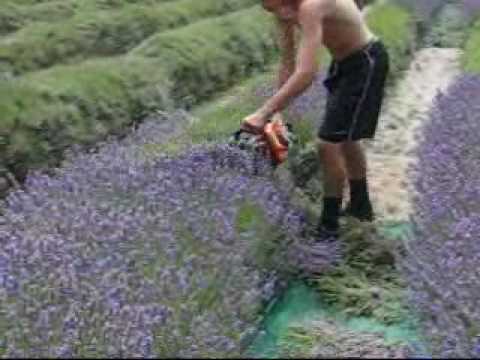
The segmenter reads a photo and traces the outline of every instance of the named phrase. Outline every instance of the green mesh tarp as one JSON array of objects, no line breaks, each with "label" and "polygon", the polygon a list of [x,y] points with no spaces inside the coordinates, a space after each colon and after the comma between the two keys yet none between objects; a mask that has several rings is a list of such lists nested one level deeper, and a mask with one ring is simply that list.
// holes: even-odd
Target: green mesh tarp
[{"label": "green mesh tarp", "polygon": [[265,317],[262,331],[253,343],[249,351],[249,355],[256,358],[275,358],[279,356],[278,347],[280,338],[285,335],[289,327],[294,324],[301,323],[312,318],[328,318],[333,319],[341,325],[351,330],[357,331],[374,332],[379,332],[383,334],[386,341],[390,341],[394,342],[399,341],[410,343],[419,343],[419,339],[415,330],[410,322],[406,320],[403,324],[399,324],[394,326],[387,326],[367,318],[347,318],[334,310],[334,309],[322,302],[320,294],[303,283],[299,281],[291,284],[287,290],[271,307]]},{"label": "green mesh tarp", "polygon": [[[359,317],[346,317],[331,306],[322,301],[320,294],[300,280],[292,281],[285,293],[273,301],[266,311],[261,331],[249,349],[248,355],[255,358],[276,358],[280,356],[279,341],[287,332],[290,326],[301,323],[310,319],[328,318],[333,320],[340,325],[350,330],[364,332],[376,332],[382,334],[386,342],[400,342],[412,344],[419,350],[419,357],[425,354],[425,349],[419,337],[413,321],[407,318],[404,322],[387,326],[371,318]],[[398,239],[407,235],[411,228],[408,223],[391,223],[381,229],[390,237]]]}]

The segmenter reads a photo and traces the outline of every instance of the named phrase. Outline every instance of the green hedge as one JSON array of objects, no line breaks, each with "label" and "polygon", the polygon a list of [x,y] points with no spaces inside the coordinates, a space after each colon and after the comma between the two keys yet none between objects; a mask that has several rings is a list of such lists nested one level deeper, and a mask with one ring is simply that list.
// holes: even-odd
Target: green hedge
[{"label": "green hedge", "polygon": [[2,5],[11,5],[28,6],[32,6],[41,4],[52,3],[61,1],[64,3],[83,3],[89,5],[99,5],[103,7],[116,7],[126,5],[124,4],[141,3],[154,4],[163,3],[175,0],[2,0]]},{"label": "green hedge", "polygon": [[152,107],[165,108],[168,104],[168,89],[167,74],[162,70],[160,61],[153,59],[127,58],[90,61],[74,67],[63,66],[30,76],[17,82],[8,83],[0,87],[0,112],[2,116],[0,135],[0,164],[11,167],[14,173],[21,178],[25,175],[27,169],[45,165],[55,165],[63,150],[71,144],[92,144],[110,134],[119,133],[147,108]]},{"label": "green hedge", "polygon": [[387,47],[389,52],[391,64],[391,74],[393,79],[399,75],[402,69],[406,67],[410,61],[413,50],[413,46],[416,41],[416,33],[414,25],[414,19],[411,13],[403,8],[391,3],[386,2],[373,5],[368,14],[368,23],[373,32],[379,36],[383,40]]},{"label": "green hedge", "polygon": [[[172,31],[152,39],[129,55],[110,59],[98,59],[75,65],[57,66],[47,70],[28,74],[18,79],[0,86],[0,110],[2,114],[0,150],[1,164],[7,165],[22,176],[26,169],[54,163],[69,144],[89,144],[117,131],[121,132],[147,109],[158,108],[163,109],[168,105],[165,99],[171,94],[186,94],[188,88],[194,98],[187,101],[196,102],[217,91],[229,86],[254,68],[262,68],[274,52],[275,46],[270,33],[272,24],[258,6],[211,21],[203,21],[177,31]],[[177,106],[188,100],[177,96]],[[168,45],[160,51],[163,41],[167,41]]]},{"label": "green hedge", "polygon": [[2,4],[0,12],[0,35],[9,33],[17,30],[32,22],[51,22],[72,17],[75,13],[75,7],[70,3],[62,1],[52,1],[30,6],[20,6],[16,4]]},{"label": "green hedge", "polygon": [[101,10],[110,10],[133,4],[149,6],[154,6],[173,0],[61,0],[39,1],[30,1],[2,0],[0,15],[0,35],[9,33],[36,22],[50,22],[64,21],[81,12],[95,12]]},{"label": "green hedge", "polygon": [[54,23],[37,23],[23,29],[13,35],[8,42],[0,43],[0,72],[12,73],[16,75],[30,71],[49,67],[55,64],[74,62],[96,56],[110,56],[124,53],[155,33],[187,24],[206,17],[220,15],[247,7],[254,4],[257,0],[178,0],[174,2],[150,6],[133,4],[109,11],[85,11],[66,21]]},{"label": "green hedge", "polygon": [[[47,3],[55,1],[56,0],[2,0],[2,4],[8,5],[17,4],[15,5],[29,6],[34,5]],[[67,1],[69,0],[65,0]]]},{"label": "green hedge", "polygon": [[469,72],[480,73],[480,19],[475,22],[473,27],[469,31],[468,38],[466,42],[464,51],[463,60],[463,65],[465,69]]},{"label": "green hedge", "polygon": [[272,56],[276,48],[273,32],[273,24],[259,7],[241,11],[222,17],[198,23],[178,30],[158,34],[131,51],[131,55],[136,56],[160,58],[171,79],[177,86],[173,89],[172,96],[178,103],[183,104],[192,102],[196,103],[200,100],[207,98],[213,93],[228,87],[252,69],[262,68]]}]

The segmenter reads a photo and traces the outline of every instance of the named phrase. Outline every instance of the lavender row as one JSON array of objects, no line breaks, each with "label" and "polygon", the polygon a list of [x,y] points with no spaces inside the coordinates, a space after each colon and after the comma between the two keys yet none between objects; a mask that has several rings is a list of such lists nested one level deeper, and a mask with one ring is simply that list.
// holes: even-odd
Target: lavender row
[{"label": "lavender row", "polygon": [[479,16],[480,16],[480,0],[461,0],[461,7],[465,17],[469,20],[473,20]]},{"label": "lavender row", "polygon": [[[163,128],[149,121],[124,142],[105,143],[97,153],[70,152],[67,167],[56,170],[55,178],[36,172],[27,178],[24,190],[11,193],[5,204],[0,222],[0,337],[0,354],[9,357],[41,356],[54,357],[228,357],[241,355],[245,340],[254,332],[258,313],[264,301],[272,297],[277,275],[275,270],[263,268],[253,262],[252,248],[277,240],[277,247],[300,240],[305,218],[301,211],[290,206],[288,196],[271,181],[268,163],[227,145],[197,146],[176,157],[165,156],[153,158],[144,150],[162,135]],[[338,248],[333,244],[325,248],[325,267],[338,258]],[[246,226],[253,209],[265,219],[256,227]]]},{"label": "lavender row", "polygon": [[419,19],[423,21],[427,21],[432,18],[432,17],[438,9],[447,2],[444,0],[396,0],[395,3],[401,6],[403,6],[414,12]]},{"label": "lavender row", "polygon": [[[289,116],[294,124],[298,117],[311,122],[313,126],[318,126],[318,122],[322,119],[322,115],[324,112],[325,104],[327,93],[326,89],[323,83],[326,76],[324,71],[317,74],[308,89],[292,101],[287,110]],[[267,98],[273,95],[276,89],[271,83],[258,88],[255,93],[258,97]],[[328,64],[323,65],[327,66]]]},{"label": "lavender row", "polygon": [[401,262],[401,267],[408,280],[410,300],[422,320],[424,330],[431,341],[433,355],[444,358],[457,357],[480,358],[480,271],[480,211],[480,164],[477,159],[480,149],[478,138],[480,119],[480,104],[477,97],[480,92],[480,76],[464,75],[446,93],[439,95],[431,112],[431,119],[422,130],[417,151],[418,163],[410,170],[416,192],[414,203],[414,231],[410,240],[405,243],[406,255]]},{"label": "lavender row", "polygon": [[[428,22],[433,18],[435,14],[440,8],[449,3],[444,0],[396,0],[396,4],[406,7],[415,13],[420,20]],[[454,1],[455,5],[459,6],[466,18],[470,19],[478,15],[480,11],[480,0],[461,0],[455,2]]]}]

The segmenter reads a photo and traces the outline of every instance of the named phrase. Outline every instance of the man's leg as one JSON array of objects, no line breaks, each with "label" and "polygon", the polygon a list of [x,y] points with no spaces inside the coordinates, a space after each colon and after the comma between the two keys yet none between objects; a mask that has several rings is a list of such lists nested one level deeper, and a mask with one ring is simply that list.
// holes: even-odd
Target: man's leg
[{"label": "man's leg", "polygon": [[318,140],[317,144],[318,154],[324,170],[324,188],[323,209],[319,227],[328,232],[336,233],[339,227],[338,220],[340,213],[346,176],[345,165],[341,143],[335,143]]},{"label": "man's leg", "polygon": [[342,143],[342,151],[345,158],[345,162],[350,189],[350,202],[346,212],[348,214],[356,217],[362,220],[373,221],[373,211],[369,195],[367,177],[367,161],[364,149],[362,147],[361,143],[357,141],[349,141]]}]

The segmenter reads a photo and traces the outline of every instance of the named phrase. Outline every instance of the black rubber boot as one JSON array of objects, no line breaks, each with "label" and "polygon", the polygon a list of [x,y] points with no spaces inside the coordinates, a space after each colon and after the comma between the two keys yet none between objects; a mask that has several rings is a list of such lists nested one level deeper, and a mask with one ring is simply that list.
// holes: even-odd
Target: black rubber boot
[{"label": "black rubber boot", "polygon": [[341,210],[339,216],[343,217],[348,216],[350,216],[356,218],[361,221],[372,222],[375,220],[375,217],[372,206],[370,202],[367,202],[361,206],[354,208],[352,208],[352,206],[349,202],[346,207],[346,208]]},{"label": "black rubber boot", "polygon": [[316,228],[316,236],[318,240],[330,239],[334,239],[338,238],[339,230],[339,219],[342,200],[341,198],[329,197],[325,197],[323,201],[324,202],[322,215],[318,224]]},{"label": "black rubber boot", "polygon": [[351,216],[356,218],[362,221],[366,221],[370,222],[374,220],[374,215],[372,206],[370,201],[367,181],[366,177],[361,179],[349,179],[350,191],[350,201],[346,208],[340,212],[340,216]]}]

